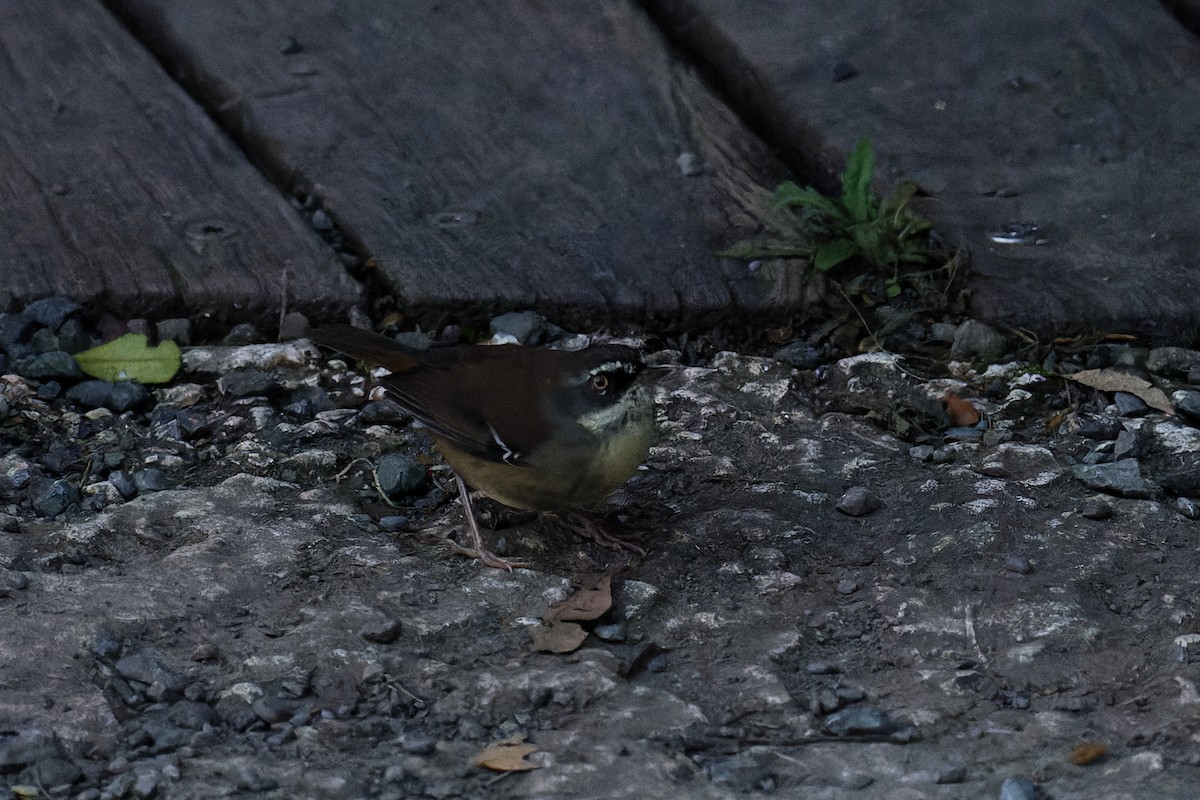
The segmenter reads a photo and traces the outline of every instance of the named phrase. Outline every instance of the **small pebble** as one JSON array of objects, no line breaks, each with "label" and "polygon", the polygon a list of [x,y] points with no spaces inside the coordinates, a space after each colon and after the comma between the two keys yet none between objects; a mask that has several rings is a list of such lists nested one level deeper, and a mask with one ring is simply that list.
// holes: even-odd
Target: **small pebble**
[{"label": "small pebble", "polygon": [[137,472],[133,477],[135,485],[139,493],[145,493],[161,491],[169,488],[170,484],[165,473],[159,469],[151,467]]},{"label": "small pebble", "polygon": [[857,517],[869,514],[881,508],[884,503],[864,486],[857,486],[848,489],[838,502],[836,507],[840,511],[850,516]]},{"label": "small pebble", "polygon": [[1008,777],[1002,784],[999,796],[1000,800],[1037,800],[1037,789],[1032,780],[1024,776]]},{"label": "small pebble", "polygon": [[1178,497],[1173,501],[1173,506],[1176,511],[1187,518],[1193,520],[1200,519],[1200,506],[1195,499],[1184,497]]},{"label": "small pebble", "polygon": [[411,494],[425,481],[427,471],[425,467],[411,457],[403,454],[388,454],[379,459],[376,469],[376,478],[382,491],[389,496]]},{"label": "small pebble", "polygon": [[1104,499],[1094,498],[1085,502],[1079,512],[1083,517],[1094,520],[1104,520],[1110,518],[1113,513],[1112,506]]},{"label": "small pebble", "polygon": [[1119,414],[1124,417],[1135,417],[1145,415],[1149,410],[1149,406],[1140,398],[1130,393],[1121,391],[1114,392],[1113,398]]},{"label": "small pebble", "polygon": [[381,644],[391,644],[399,638],[402,632],[401,623],[397,620],[381,618],[367,624],[360,632],[361,636],[368,641]]},{"label": "small pebble", "polygon": [[859,590],[859,585],[857,581],[848,578],[839,581],[836,587],[837,593],[841,595],[846,596],[853,594]]},{"label": "small pebble", "polygon": [[1012,554],[1006,557],[1003,565],[1005,570],[1022,575],[1028,575],[1034,571],[1034,566],[1030,558],[1026,556],[1018,554]]}]

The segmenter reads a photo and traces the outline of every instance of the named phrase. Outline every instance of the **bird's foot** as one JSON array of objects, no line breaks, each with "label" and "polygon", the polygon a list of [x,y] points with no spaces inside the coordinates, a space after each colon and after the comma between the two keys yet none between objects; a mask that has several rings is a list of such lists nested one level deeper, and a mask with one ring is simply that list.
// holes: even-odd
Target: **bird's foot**
[{"label": "bird's foot", "polygon": [[640,545],[636,536],[625,537],[616,535],[602,519],[582,517],[580,521],[579,533],[603,546],[618,549],[625,549],[643,556],[647,553]]},{"label": "bird's foot", "polygon": [[451,539],[447,539],[450,545],[455,552],[461,555],[477,559],[486,566],[505,570],[510,572],[519,568],[529,568],[528,562],[521,559],[508,559],[497,555],[482,547],[465,547]]}]

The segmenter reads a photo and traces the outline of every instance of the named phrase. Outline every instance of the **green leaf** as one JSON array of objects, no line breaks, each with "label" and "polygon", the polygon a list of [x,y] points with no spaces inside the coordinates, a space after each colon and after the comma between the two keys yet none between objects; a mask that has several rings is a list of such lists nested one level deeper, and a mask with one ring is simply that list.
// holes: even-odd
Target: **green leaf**
[{"label": "green leaf", "polygon": [[173,378],[181,366],[181,353],[174,341],[163,341],[156,347],[149,347],[145,334],[128,334],[110,342],[80,353],[75,356],[82,370],[89,375],[107,381],[129,380],[150,384],[167,382]]},{"label": "green leaf", "polygon": [[810,186],[801,188],[793,182],[788,181],[778,187],[773,198],[772,205],[774,209],[796,207],[809,208],[839,219],[846,219],[845,211],[835,201],[820,194],[817,190]]},{"label": "green leaf", "polygon": [[888,298],[892,299],[900,295],[902,290],[898,283],[893,279],[887,279],[884,283],[885,293]]},{"label": "green leaf", "polygon": [[837,239],[820,246],[816,252],[814,260],[814,265],[816,269],[823,272],[829,270],[858,253],[859,249],[854,242],[844,239]]},{"label": "green leaf", "polygon": [[874,216],[876,199],[871,187],[874,170],[874,155],[870,138],[864,136],[859,141],[847,160],[846,168],[842,176],[842,200],[855,222],[863,222]]}]

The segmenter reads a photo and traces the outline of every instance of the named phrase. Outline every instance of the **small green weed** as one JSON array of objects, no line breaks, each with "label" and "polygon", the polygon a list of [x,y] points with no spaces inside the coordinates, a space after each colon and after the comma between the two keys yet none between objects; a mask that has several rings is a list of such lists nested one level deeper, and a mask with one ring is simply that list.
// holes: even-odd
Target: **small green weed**
[{"label": "small green weed", "polygon": [[719,255],[745,259],[772,258],[802,258],[811,260],[814,269],[833,278],[845,294],[859,298],[867,306],[897,298],[903,291],[902,282],[907,272],[930,267],[937,259],[929,237],[931,223],[907,207],[917,188],[912,182],[902,184],[886,198],[881,199],[871,187],[875,158],[870,138],[863,137],[848,157],[842,177],[842,191],[839,197],[826,197],[811,186],[802,187],[788,180],[777,188],[772,201],[773,218],[771,235],[737,243]]}]

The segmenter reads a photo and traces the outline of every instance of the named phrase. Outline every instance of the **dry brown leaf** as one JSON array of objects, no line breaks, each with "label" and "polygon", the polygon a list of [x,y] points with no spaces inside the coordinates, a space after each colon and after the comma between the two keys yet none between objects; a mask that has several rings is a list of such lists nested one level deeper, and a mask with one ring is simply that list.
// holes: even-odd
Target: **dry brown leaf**
[{"label": "dry brown leaf", "polygon": [[1174,407],[1167,395],[1144,379],[1118,370],[1108,369],[1092,369],[1079,372],[1066,376],[1072,380],[1098,390],[1108,392],[1122,391],[1135,395],[1151,407],[1168,414],[1174,414]]},{"label": "dry brown leaf", "polygon": [[474,765],[501,772],[525,771],[536,769],[538,765],[526,760],[525,757],[537,751],[537,746],[524,742],[524,736],[519,734],[503,740],[492,743],[474,759]]},{"label": "dry brown leaf", "polygon": [[530,633],[533,640],[533,650],[540,652],[563,653],[573,652],[580,646],[589,634],[581,626],[574,622],[565,622],[557,620],[551,620],[540,626],[531,629]]},{"label": "dry brown leaf", "polygon": [[971,427],[979,423],[982,413],[970,402],[960,397],[954,392],[947,391],[941,401],[952,427]]},{"label": "dry brown leaf", "polygon": [[565,600],[552,604],[545,618],[547,622],[558,620],[588,621],[597,619],[609,610],[613,602],[611,590],[611,575],[605,575],[595,582],[594,588],[581,588]]},{"label": "dry brown leaf", "polygon": [[1108,754],[1108,750],[1106,746],[1102,744],[1094,742],[1084,742],[1075,746],[1070,753],[1069,759],[1074,765],[1085,766],[1098,762]]}]

